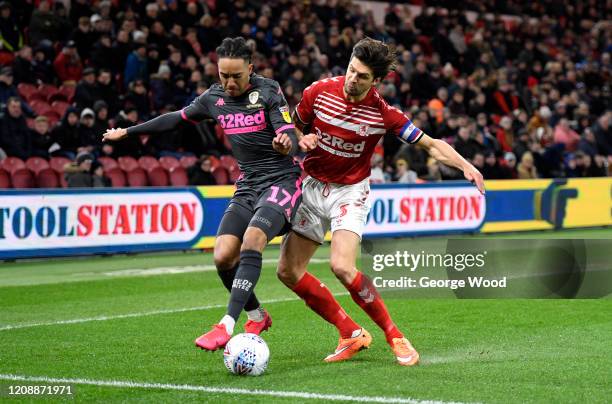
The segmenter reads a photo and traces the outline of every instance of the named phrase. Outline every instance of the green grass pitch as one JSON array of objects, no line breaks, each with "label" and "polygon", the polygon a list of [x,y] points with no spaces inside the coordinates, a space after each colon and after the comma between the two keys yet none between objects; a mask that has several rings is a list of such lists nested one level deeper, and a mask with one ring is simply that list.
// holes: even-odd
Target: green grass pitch
[{"label": "green grass pitch", "polygon": [[[409,369],[396,365],[382,333],[345,293],[339,282],[332,277],[325,259],[330,250],[322,247],[310,269],[331,288],[347,311],[373,334],[373,346],[345,363],[327,364],[321,360],[336,347],[337,335],[334,328],[320,319],[275,278],[275,262],[279,250],[273,247],[264,254],[265,266],[256,292],[273,317],[274,327],[262,335],[271,349],[270,365],[264,376],[253,378],[231,376],[224,368],[221,352],[209,353],[194,348],[193,340],[223,316],[227,295],[213,269],[211,253],[182,253],[44,260],[0,264],[0,388],[0,401],[40,401],[37,397],[10,398],[5,395],[10,384],[46,384],[63,380],[74,383],[74,398],[81,401],[193,402],[303,402],[350,401],[407,402],[602,402],[609,402],[612,392],[612,343],[612,300],[608,298],[588,300],[521,300],[387,299],[387,305],[396,323],[403,329],[421,354],[422,364]],[[568,237],[610,237],[610,229],[562,233]],[[530,237],[551,236],[559,233],[530,233]],[[34,379],[10,381],[11,376]],[[242,317],[237,330],[242,331]]]}]

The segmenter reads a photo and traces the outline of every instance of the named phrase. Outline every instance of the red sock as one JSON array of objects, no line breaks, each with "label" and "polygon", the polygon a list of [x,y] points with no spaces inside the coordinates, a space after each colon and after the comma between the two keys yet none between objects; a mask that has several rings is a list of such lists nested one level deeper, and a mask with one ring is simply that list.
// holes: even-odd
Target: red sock
[{"label": "red sock", "polygon": [[347,288],[353,299],[385,333],[387,341],[391,344],[394,338],[403,338],[403,334],[399,330],[391,319],[383,300],[378,293],[370,279],[358,271],[354,280]]},{"label": "red sock", "polygon": [[342,338],[350,338],[353,332],[361,327],[352,320],[339,304],[330,291],[322,282],[308,272],[307,271],[293,289],[293,290],[311,309],[324,319],[335,326],[338,330]]}]

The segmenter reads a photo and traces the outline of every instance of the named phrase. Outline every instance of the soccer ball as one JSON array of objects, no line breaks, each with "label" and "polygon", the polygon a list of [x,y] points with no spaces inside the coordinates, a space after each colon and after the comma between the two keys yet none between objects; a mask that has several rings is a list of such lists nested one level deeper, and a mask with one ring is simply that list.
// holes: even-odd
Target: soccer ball
[{"label": "soccer ball", "polygon": [[258,376],[264,373],[267,367],[269,359],[269,349],[266,343],[262,338],[255,334],[249,333],[243,333],[235,336],[226,344],[224,352],[224,363],[227,369],[232,373],[238,375]]}]

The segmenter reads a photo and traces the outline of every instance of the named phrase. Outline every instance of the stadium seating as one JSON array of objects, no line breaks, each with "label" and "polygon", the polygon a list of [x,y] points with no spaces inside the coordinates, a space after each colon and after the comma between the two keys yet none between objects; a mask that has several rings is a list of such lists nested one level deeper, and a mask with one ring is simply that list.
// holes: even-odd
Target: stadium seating
[{"label": "stadium seating", "polygon": [[229,183],[229,175],[227,169],[224,167],[221,166],[217,167],[212,170],[212,174],[214,177],[217,184],[218,185],[225,185]]},{"label": "stadium seating", "polygon": [[59,87],[57,95],[58,94],[60,94],[64,96],[66,101],[70,103],[72,100],[74,96],[75,90],[75,86],[73,85],[66,85],[64,84]]},{"label": "stadium seating", "polygon": [[62,100],[54,100],[51,104],[51,106],[55,112],[56,111],[59,115],[61,117],[65,116],[66,111],[70,106],[70,104]]},{"label": "stadium seating", "polygon": [[52,157],[49,162],[50,167],[57,173],[62,177],[63,177],[64,170],[64,166],[71,163],[71,160],[65,157]]},{"label": "stadium seating", "polygon": [[180,162],[175,158],[170,156],[164,156],[159,159],[159,161],[160,165],[164,168],[169,171],[172,169],[180,166]]},{"label": "stadium seating", "polygon": [[59,90],[56,86],[49,84],[44,84],[44,83],[40,85],[39,86],[37,90],[38,93],[44,96],[44,99],[49,101],[51,97],[59,92]]},{"label": "stadium seating", "polygon": [[16,157],[8,157],[6,158],[0,162],[0,166],[9,173],[12,174],[15,170],[25,168],[25,164],[20,158]]},{"label": "stadium seating", "polygon": [[128,172],[133,170],[134,169],[139,167],[138,161],[132,157],[128,156],[122,156],[117,159],[120,168],[125,171]]},{"label": "stadium seating", "polygon": [[118,167],[118,164],[116,160],[111,157],[103,156],[102,156],[97,159],[103,167],[105,171],[108,170]]},{"label": "stadium seating", "polygon": [[11,181],[14,188],[35,188],[36,186],[35,180],[33,175],[31,171],[24,167],[23,168],[19,168],[13,171],[11,175]]},{"label": "stadium seating", "polygon": [[10,174],[5,170],[1,168],[0,169],[0,188],[10,188],[11,186],[10,178]]},{"label": "stadium seating", "polygon": [[197,160],[198,160],[197,157],[193,156],[182,156],[180,160],[181,165],[185,168],[188,168],[196,164]]},{"label": "stadium seating", "polygon": [[189,183],[186,171],[183,167],[179,165],[168,170],[169,174],[170,184],[173,186],[187,186]]},{"label": "stadium seating", "polygon": [[168,175],[165,169],[158,165],[159,166],[154,166],[148,169],[147,172],[149,184],[152,186],[169,186],[169,180]]},{"label": "stadium seating", "polygon": [[53,111],[53,108],[44,100],[35,99],[29,102],[30,106],[35,114],[38,115],[43,115],[47,112],[49,111]]},{"label": "stadium seating", "polygon": [[107,169],[105,167],[105,173],[104,171],[105,176],[109,178],[113,187],[125,187],[127,183],[126,174],[117,166]]},{"label": "stadium seating", "polygon": [[32,171],[36,176],[41,170],[49,168],[49,163],[44,158],[38,157],[31,157],[26,160],[25,164],[26,168],[27,168]]},{"label": "stadium seating", "polygon": [[17,85],[17,89],[19,96],[26,100],[29,100],[30,96],[36,92],[37,92],[37,89],[35,85],[28,83],[21,83]]},{"label": "stadium seating", "polygon": [[136,166],[132,169],[126,172],[127,174],[127,183],[132,187],[140,187],[148,185],[146,172],[141,168]]},{"label": "stadium seating", "polygon": [[36,183],[39,188],[56,188],[60,186],[60,182],[58,176],[54,170],[47,166],[47,168],[40,169],[36,174]]},{"label": "stadium seating", "polygon": [[156,158],[155,158],[151,156],[143,156],[138,159],[138,165],[146,171],[148,171],[152,168],[157,167],[161,166],[160,165]]}]

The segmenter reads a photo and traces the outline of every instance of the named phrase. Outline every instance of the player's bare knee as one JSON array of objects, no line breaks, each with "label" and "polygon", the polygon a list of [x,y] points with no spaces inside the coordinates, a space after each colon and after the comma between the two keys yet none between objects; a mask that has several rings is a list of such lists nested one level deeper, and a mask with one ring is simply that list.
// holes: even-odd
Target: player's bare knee
[{"label": "player's bare knee", "polygon": [[343,284],[348,285],[351,283],[355,276],[356,269],[353,265],[349,265],[341,261],[336,261],[332,260],[330,264],[331,269],[334,274]]},{"label": "player's bare knee", "polygon": [[299,271],[295,271],[293,266],[288,261],[281,258],[278,265],[277,270],[277,276],[280,281],[284,284],[290,288],[293,288],[299,279]]},{"label": "player's bare knee", "polygon": [[256,227],[249,227],[246,231],[243,240],[241,250],[250,250],[263,251],[268,242],[267,237],[263,230]]},{"label": "player's bare knee", "polygon": [[226,271],[230,270],[236,266],[238,262],[239,257],[235,254],[232,253],[229,249],[221,248],[215,248],[213,256],[214,256],[214,263],[218,271]]}]

